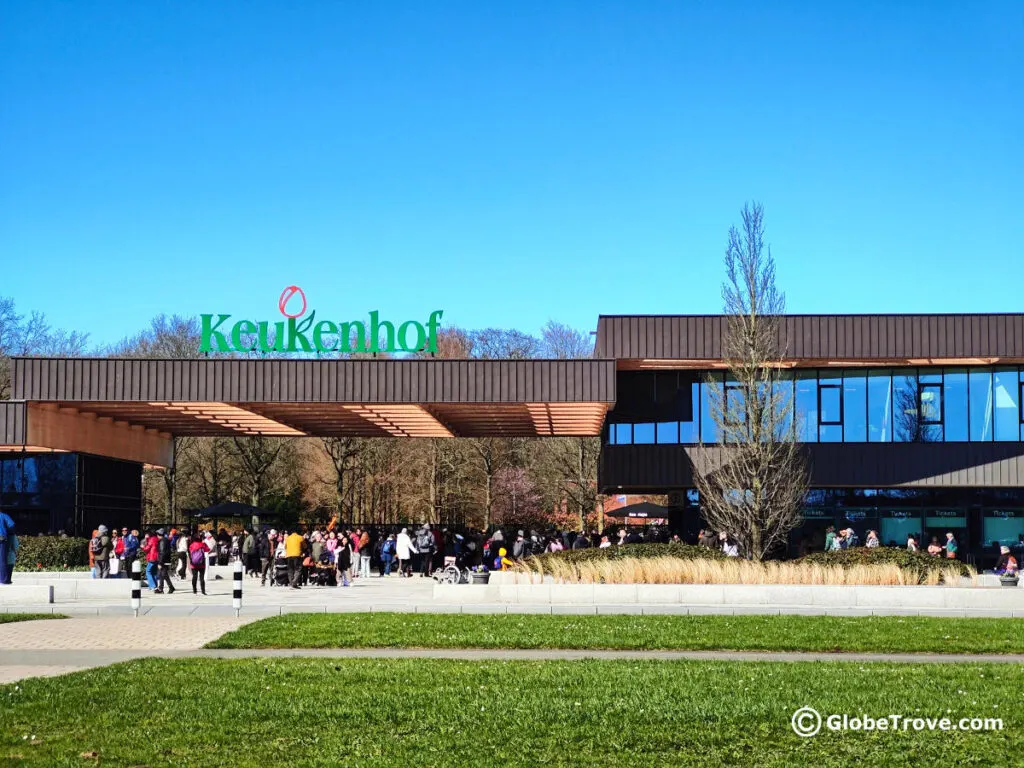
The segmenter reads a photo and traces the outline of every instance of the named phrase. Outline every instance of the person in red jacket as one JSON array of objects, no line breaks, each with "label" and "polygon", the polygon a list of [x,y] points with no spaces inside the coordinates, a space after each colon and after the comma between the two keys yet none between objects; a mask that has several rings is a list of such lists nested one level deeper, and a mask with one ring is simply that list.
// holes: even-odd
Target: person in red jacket
[{"label": "person in red jacket", "polygon": [[192,582],[194,594],[197,594],[197,581],[201,587],[203,596],[206,596],[205,587],[205,579],[206,561],[207,555],[210,551],[209,545],[206,545],[198,532],[192,536],[192,542],[189,546],[189,560],[192,570]]},{"label": "person in red jacket", "polygon": [[143,550],[146,560],[146,580],[150,589],[156,590],[157,586],[157,579],[159,555],[158,551],[159,537],[148,533],[143,544]]}]

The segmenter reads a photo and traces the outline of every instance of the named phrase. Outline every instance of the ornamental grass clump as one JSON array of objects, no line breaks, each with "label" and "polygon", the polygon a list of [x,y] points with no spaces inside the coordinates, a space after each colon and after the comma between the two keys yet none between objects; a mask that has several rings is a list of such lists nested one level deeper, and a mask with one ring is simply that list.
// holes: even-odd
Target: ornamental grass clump
[{"label": "ornamental grass clump", "polygon": [[[879,586],[938,585],[955,586],[961,584],[962,570],[957,566],[936,567],[923,572],[915,567],[902,567],[894,563],[835,565],[798,561],[776,561],[758,562],[735,558],[719,559],[702,558],[689,560],[666,556],[641,558],[627,557],[592,559],[574,563],[557,558],[546,560],[531,558],[512,569],[533,578],[550,576],[555,583],[598,584],[740,584],[763,585],[862,585]],[[975,583],[976,572],[968,568],[971,581]]]}]

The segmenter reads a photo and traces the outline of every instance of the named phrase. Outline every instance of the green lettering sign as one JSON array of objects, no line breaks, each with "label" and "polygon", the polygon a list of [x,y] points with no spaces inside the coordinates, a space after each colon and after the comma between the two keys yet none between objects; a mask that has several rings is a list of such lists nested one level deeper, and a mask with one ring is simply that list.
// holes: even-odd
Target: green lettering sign
[{"label": "green lettering sign", "polygon": [[246,353],[258,351],[264,354],[275,352],[306,353],[376,353],[402,351],[437,353],[437,337],[443,310],[432,311],[425,324],[413,319],[397,323],[381,318],[378,310],[369,312],[369,324],[359,320],[343,321],[322,320],[315,322],[316,310],[306,315],[307,304],[304,292],[298,286],[288,286],[281,295],[278,307],[285,320],[274,321],[240,319],[230,325],[231,316],[227,314],[202,314],[199,352]]}]

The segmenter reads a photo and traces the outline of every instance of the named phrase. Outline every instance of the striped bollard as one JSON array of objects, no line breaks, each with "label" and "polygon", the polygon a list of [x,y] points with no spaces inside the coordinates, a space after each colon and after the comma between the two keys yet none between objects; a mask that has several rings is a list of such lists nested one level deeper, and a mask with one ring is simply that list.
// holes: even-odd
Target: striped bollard
[{"label": "striped bollard", "polygon": [[235,562],[233,577],[233,595],[232,602],[236,617],[239,616],[242,605],[242,596],[243,566],[242,561],[239,560]]},{"label": "striped bollard", "polygon": [[131,606],[135,617],[138,617],[141,604],[141,562],[137,559],[132,562],[131,587]]}]

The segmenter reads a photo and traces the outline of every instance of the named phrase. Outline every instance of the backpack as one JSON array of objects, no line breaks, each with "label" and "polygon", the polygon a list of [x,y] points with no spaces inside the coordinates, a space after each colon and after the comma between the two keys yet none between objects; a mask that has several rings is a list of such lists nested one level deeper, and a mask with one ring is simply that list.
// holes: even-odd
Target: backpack
[{"label": "backpack", "polygon": [[193,567],[198,568],[204,567],[205,559],[205,554],[202,548],[197,548],[190,553],[190,561]]},{"label": "backpack", "polygon": [[90,552],[94,555],[99,555],[102,551],[102,543],[100,537],[96,536],[91,539],[89,546]]},{"label": "backpack", "polygon": [[382,554],[393,555],[395,550],[395,542],[389,539],[384,542],[381,550]]},{"label": "backpack", "polygon": [[421,552],[427,552],[433,547],[433,535],[428,531],[421,531],[416,538],[416,548]]}]

